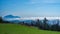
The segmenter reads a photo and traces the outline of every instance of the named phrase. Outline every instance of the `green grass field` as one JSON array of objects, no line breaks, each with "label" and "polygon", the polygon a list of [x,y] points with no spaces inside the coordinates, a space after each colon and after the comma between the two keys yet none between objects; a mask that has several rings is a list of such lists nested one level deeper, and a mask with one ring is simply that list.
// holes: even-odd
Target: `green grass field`
[{"label": "green grass field", "polygon": [[34,27],[30,27],[18,24],[0,24],[0,34],[60,34],[60,32],[54,31],[41,30],[38,29]]}]

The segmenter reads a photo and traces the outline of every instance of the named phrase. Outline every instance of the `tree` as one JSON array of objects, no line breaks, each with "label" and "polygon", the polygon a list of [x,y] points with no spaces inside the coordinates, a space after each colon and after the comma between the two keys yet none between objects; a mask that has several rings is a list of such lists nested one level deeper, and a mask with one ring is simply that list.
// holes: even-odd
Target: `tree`
[{"label": "tree", "polygon": [[41,20],[37,19],[36,26],[40,29],[44,28],[41,26],[43,25]]},{"label": "tree", "polygon": [[36,26],[40,27],[38,26],[40,26],[40,22],[38,18],[36,24]]},{"label": "tree", "polygon": [[56,30],[59,30],[59,20],[58,18],[56,26]]},{"label": "tree", "polygon": [[0,17],[0,23],[4,22],[3,21],[2,17]]},{"label": "tree", "polygon": [[32,27],[34,25],[32,21],[31,24]]},{"label": "tree", "polygon": [[24,21],[21,23],[24,24]]},{"label": "tree", "polygon": [[55,27],[57,31],[60,30],[59,25],[59,18],[57,21],[56,27]]},{"label": "tree", "polygon": [[57,20],[57,23],[51,26],[51,30],[59,31],[60,29],[59,24],[59,20]]},{"label": "tree", "polygon": [[9,21],[5,21],[1,18],[3,17],[0,17],[0,23],[11,23]]},{"label": "tree", "polygon": [[48,20],[45,18],[44,17],[43,24],[43,29],[49,29],[49,27],[47,23]]}]

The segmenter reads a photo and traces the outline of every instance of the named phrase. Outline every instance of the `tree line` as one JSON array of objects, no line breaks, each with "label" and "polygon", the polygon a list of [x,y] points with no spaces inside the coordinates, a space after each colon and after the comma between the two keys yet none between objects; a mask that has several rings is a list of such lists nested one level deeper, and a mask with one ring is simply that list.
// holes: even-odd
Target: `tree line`
[{"label": "tree line", "polygon": [[39,29],[48,30],[59,31],[60,31],[59,20],[57,20],[57,24],[54,24],[50,26],[47,22],[49,21],[45,18],[44,17],[43,24],[41,24],[42,22],[38,20],[40,22],[37,22],[38,24]]},{"label": "tree line", "polygon": [[[24,23],[24,21],[18,24],[21,24],[29,26],[35,26],[39,28],[39,29],[48,30],[56,31],[60,31],[59,20],[57,20],[57,24],[54,24],[50,26],[47,22],[49,21],[45,18],[44,17],[43,22],[41,20],[37,19],[36,24],[33,24],[33,22],[31,22],[31,25],[30,25],[26,23]],[[5,21],[1,18],[3,17],[0,17],[0,23],[11,23],[9,21]]]},{"label": "tree line", "polygon": [[57,23],[52,25],[50,25],[47,23],[48,21],[45,17],[43,21],[43,23],[41,20],[37,19],[36,24],[33,24],[33,22],[31,22],[31,25],[30,25],[26,23],[22,22],[22,24],[29,26],[35,26],[39,28],[39,29],[46,30],[58,31],[60,31],[59,20],[57,20]]},{"label": "tree line", "polygon": [[4,21],[2,17],[0,17],[0,23],[11,23],[8,21]]}]

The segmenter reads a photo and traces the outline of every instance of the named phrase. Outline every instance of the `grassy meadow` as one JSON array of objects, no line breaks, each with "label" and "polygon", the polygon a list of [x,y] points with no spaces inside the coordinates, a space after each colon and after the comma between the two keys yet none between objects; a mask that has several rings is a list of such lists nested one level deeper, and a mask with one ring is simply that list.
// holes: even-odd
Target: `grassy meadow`
[{"label": "grassy meadow", "polygon": [[35,27],[22,25],[18,24],[0,24],[0,34],[60,34],[60,32],[54,31],[41,30],[39,30],[39,29]]}]

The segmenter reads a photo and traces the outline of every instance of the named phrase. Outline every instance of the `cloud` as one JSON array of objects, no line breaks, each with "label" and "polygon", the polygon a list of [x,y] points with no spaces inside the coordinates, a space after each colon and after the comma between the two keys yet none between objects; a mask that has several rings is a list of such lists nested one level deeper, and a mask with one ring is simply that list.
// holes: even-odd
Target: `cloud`
[{"label": "cloud", "polygon": [[60,0],[44,0],[41,2],[48,3],[60,3]]},{"label": "cloud", "polygon": [[24,4],[30,5],[33,6],[31,5],[38,6],[60,6],[60,0],[28,0],[30,1]]},{"label": "cloud", "polygon": [[60,3],[60,0],[30,0],[31,3]]}]

